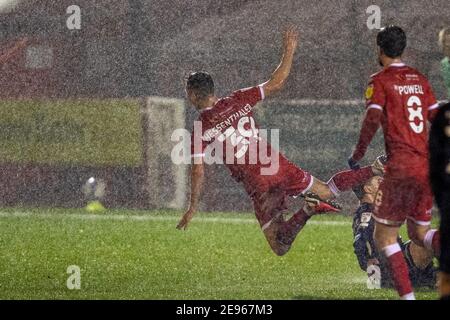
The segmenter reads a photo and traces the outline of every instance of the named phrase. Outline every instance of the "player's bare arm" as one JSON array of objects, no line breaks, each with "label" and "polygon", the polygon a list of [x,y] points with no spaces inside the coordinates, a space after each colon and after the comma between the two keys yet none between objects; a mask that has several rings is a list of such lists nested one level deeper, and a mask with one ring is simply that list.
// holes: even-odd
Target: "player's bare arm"
[{"label": "player's bare arm", "polygon": [[276,69],[272,74],[271,78],[266,82],[263,85],[264,92],[266,97],[272,95],[282,89],[290,73],[292,66],[294,56],[298,43],[298,31],[294,26],[290,26],[283,34],[283,55],[280,63]]},{"label": "player's bare arm", "polygon": [[19,41],[11,48],[4,53],[0,55],[0,64],[6,63],[11,57],[17,53],[17,52],[25,47],[28,41],[28,39],[26,38],[24,38]]},{"label": "player's bare arm", "polygon": [[203,185],[204,177],[204,163],[198,164],[193,164],[191,172],[191,191],[190,204],[188,210],[184,214],[176,228],[184,231],[198,209],[198,205],[199,203]]}]

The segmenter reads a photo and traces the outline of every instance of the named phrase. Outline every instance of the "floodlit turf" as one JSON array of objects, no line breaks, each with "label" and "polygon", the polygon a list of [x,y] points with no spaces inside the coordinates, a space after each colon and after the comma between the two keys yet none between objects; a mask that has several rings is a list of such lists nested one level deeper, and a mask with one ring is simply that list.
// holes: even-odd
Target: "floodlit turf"
[{"label": "floodlit turf", "polygon": [[[277,257],[270,250],[252,214],[198,214],[186,232],[174,229],[180,212],[109,211],[99,214],[88,214],[83,210],[69,209],[1,209],[0,214],[0,299],[396,299],[396,293],[392,290],[366,290],[366,276],[360,271],[352,251],[351,221],[349,217],[335,216],[314,217],[300,234],[290,252],[285,257]],[[67,269],[71,264],[81,268],[81,290],[69,290],[66,285]],[[438,297],[434,291],[426,290],[417,293],[418,299],[433,299]]]}]

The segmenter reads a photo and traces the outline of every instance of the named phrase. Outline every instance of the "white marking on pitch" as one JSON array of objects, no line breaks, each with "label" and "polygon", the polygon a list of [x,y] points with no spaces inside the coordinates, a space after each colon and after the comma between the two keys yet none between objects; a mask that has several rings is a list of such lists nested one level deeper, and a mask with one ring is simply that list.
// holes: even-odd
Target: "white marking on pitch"
[{"label": "white marking on pitch", "polygon": [[[39,213],[21,212],[17,211],[15,212],[0,212],[0,218],[8,218],[12,217],[23,218],[40,218],[42,219],[63,218],[85,220],[116,220],[123,221],[127,220],[136,221],[172,221],[176,222],[180,220],[180,217],[170,216],[140,215],[91,214],[60,214],[56,213],[52,214],[46,213]],[[217,223],[232,224],[255,224],[257,223],[256,219],[242,218],[211,217],[206,217],[202,216],[200,217],[194,217],[192,222]],[[346,226],[351,225],[351,222],[339,221],[309,221],[307,225],[318,225],[341,226]]]}]

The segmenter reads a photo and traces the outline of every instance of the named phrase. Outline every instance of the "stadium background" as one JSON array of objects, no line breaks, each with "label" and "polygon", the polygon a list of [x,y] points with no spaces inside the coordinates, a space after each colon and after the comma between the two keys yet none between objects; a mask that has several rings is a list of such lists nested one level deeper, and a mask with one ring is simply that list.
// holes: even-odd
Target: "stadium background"
[{"label": "stadium background", "polygon": [[[314,7],[307,1],[230,0],[222,3],[210,0],[188,1],[65,1],[20,1],[13,9],[0,12],[0,51],[4,50],[26,35],[31,40],[28,46],[0,68],[0,205],[5,206],[46,206],[79,207],[85,205],[80,186],[91,176],[104,179],[107,186],[105,205],[109,207],[150,208],[169,206],[176,187],[177,173],[163,144],[170,144],[171,127],[164,128],[147,97],[154,96],[179,99],[184,97],[183,78],[189,71],[203,69],[210,71],[215,77],[219,96],[232,90],[260,83],[267,78],[278,62],[280,51],[280,32],[287,23],[297,23],[301,32],[300,46],[290,81],[278,98],[261,105],[257,114],[262,127],[281,129],[281,148],[289,158],[323,180],[343,168],[356,140],[363,107],[361,102],[368,76],[378,69],[374,43],[375,31],[368,30],[366,8],[375,3],[382,9],[382,24],[395,23],[405,28],[410,39],[405,61],[428,75],[439,99],[445,98],[445,90],[439,74],[439,62],[442,57],[437,46],[437,32],[448,22],[449,2],[444,0],[424,1],[320,1]],[[201,209],[207,211],[248,211],[250,207],[242,188],[229,179],[225,167],[208,167],[208,178]],[[66,8],[73,3],[81,6],[82,30],[68,30]],[[177,121],[189,128],[197,114],[188,105]],[[371,160],[383,150],[380,136],[367,157]],[[181,100],[169,100],[168,110],[179,110]]]}]

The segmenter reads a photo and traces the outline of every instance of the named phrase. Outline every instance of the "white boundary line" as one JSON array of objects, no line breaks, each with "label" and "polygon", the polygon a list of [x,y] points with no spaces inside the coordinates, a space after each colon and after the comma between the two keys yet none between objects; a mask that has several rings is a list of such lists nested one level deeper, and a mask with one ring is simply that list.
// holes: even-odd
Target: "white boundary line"
[{"label": "white boundary line", "polygon": [[[28,218],[49,219],[62,218],[66,219],[89,220],[97,220],[136,221],[171,221],[176,222],[180,220],[180,217],[172,216],[139,215],[135,215],[97,214],[80,214],[36,213],[24,212],[18,211],[9,213],[0,211],[0,218]],[[243,218],[209,217],[200,216],[202,217],[194,217],[192,222],[213,223],[238,224],[257,224],[256,218]],[[350,226],[352,222],[338,221],[309,221],[307,225],[318,225],[341,226]]]},{"label": "white boundary line", "polygon": [[333,106],[354,107],[361,107],[363,111],[365,104],[365,100],[359,100],[355,99],[351,100],[327,99],[288,99],[286,100],[272,100],[264,103],[268,104],[277,103],[282,105],[295,106]]}]

